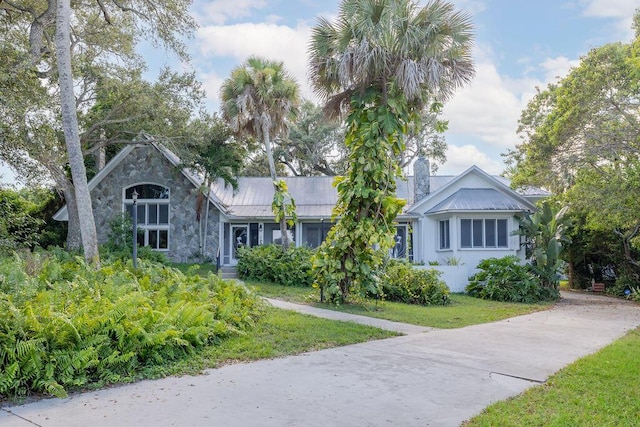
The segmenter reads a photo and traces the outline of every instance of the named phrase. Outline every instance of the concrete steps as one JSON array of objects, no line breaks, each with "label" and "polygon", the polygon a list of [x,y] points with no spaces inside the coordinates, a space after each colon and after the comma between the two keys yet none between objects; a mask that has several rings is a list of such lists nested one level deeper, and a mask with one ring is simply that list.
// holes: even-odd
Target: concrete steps
[{"label": "concrete steps", "polygon": [[233,279],[238,278],[237,271],[235,267],[236,266],[223,266],[220,268],[221,276],[224,279]]}]

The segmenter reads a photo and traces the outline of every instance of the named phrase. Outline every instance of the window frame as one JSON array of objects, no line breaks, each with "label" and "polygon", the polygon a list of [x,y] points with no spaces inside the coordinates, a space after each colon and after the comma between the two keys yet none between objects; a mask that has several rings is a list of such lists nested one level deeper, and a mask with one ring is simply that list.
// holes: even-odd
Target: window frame
[{"label": "window frame", "polygon": [[[123,213],[129,213],[132,217],[133,203],[132,198],[126,198],[131,188],[143,186],[153,186],[163,188],[160,198],[138,198],[136,204],[138,211],[138,232],[143,241],[138,243],[144,246],[149,246],[153,250],[161,252],[169,252],[171,241],[170,224],[171,220],[170,211],[170,188],[163,185],[151,182],[135,183],[123,188],[123,201],[122,205]],[[155,209],[155,222],[149,222],[151,212]],[[139,191],[140,194],[147,194],[152,193],[151,191]],[[161,222],[162,217],[166,213],[166,222]],[[161,243],[166,242],[166,247],[161,247]],[[155,247],[150,244],[154,243]]]},{"label": "window frame", "polygon": [[[507,218],[493,217],[487,217],[485,218],[460,218],[459,225],[460,236],[459,239],[460,250],[491,250],[510,249],[509,234],[509,222]],[[493,244],[487,244],[489,240],[493,240]],[[490,228],[492,232],[488,232]]]},{"label": "window frame", "polygon": [[438,221],[438,249],[442,251],[451,250],[451,238],[450,219],[443,219]]}]

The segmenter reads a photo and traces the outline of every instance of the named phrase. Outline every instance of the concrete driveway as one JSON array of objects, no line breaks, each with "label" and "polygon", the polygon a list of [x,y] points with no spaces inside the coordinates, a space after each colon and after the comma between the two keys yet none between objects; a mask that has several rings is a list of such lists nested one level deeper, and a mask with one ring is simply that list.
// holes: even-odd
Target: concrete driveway
[{"label": "concrete driveway", "polygon": [[206,375],[149,381],[73,396],[67,399],[50,399],[24,405],[4,408],[0,412],[0,425],[13,427],[54,426],[355,426],[457,426],[493,402],[507,398],[546,380],[551,374],[580,357],[592,353],[640,325],[640,306],[606,297],[563,292],[563,300],[553,309],[497,322],[452,330],[406,329],[409,335],[278,359],[233,365],[207,371]]}]

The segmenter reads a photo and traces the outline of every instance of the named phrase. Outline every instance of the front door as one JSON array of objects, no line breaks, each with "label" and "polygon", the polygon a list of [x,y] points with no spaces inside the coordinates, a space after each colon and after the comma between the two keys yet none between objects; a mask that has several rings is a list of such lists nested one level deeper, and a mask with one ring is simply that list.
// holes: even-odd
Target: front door
[{"label": "front door", "polygon": [[231,225],[231,237],[230,242],[231,264],[233,265],[237,264],[237,252],[239,247],[246,246],[248,242],[248,234],[249,227],[245,224],[241,225]]}]

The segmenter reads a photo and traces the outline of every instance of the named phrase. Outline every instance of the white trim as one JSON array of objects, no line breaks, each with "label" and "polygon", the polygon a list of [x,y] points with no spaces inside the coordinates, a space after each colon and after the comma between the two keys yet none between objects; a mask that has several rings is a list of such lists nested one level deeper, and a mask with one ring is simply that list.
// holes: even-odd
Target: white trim
[{"label": "white trim", "polygon": [[[494,177],[488,174],[478,167],[473,165],[462,173],[448,182],[433,193],[431,193],[416,203],[407,210],[407,214],[420,214],[420,208],[429,202],[435,196],[442,193],[446,194],[446,192],[458,182],[468,175],[474,173],[479,175],[494,185],[495,189],[512,197],[527,206],[532,210],[536,210],[535,206],[527,199]],[[476,212],[486,212],[486,210],[480,210]]]}]

